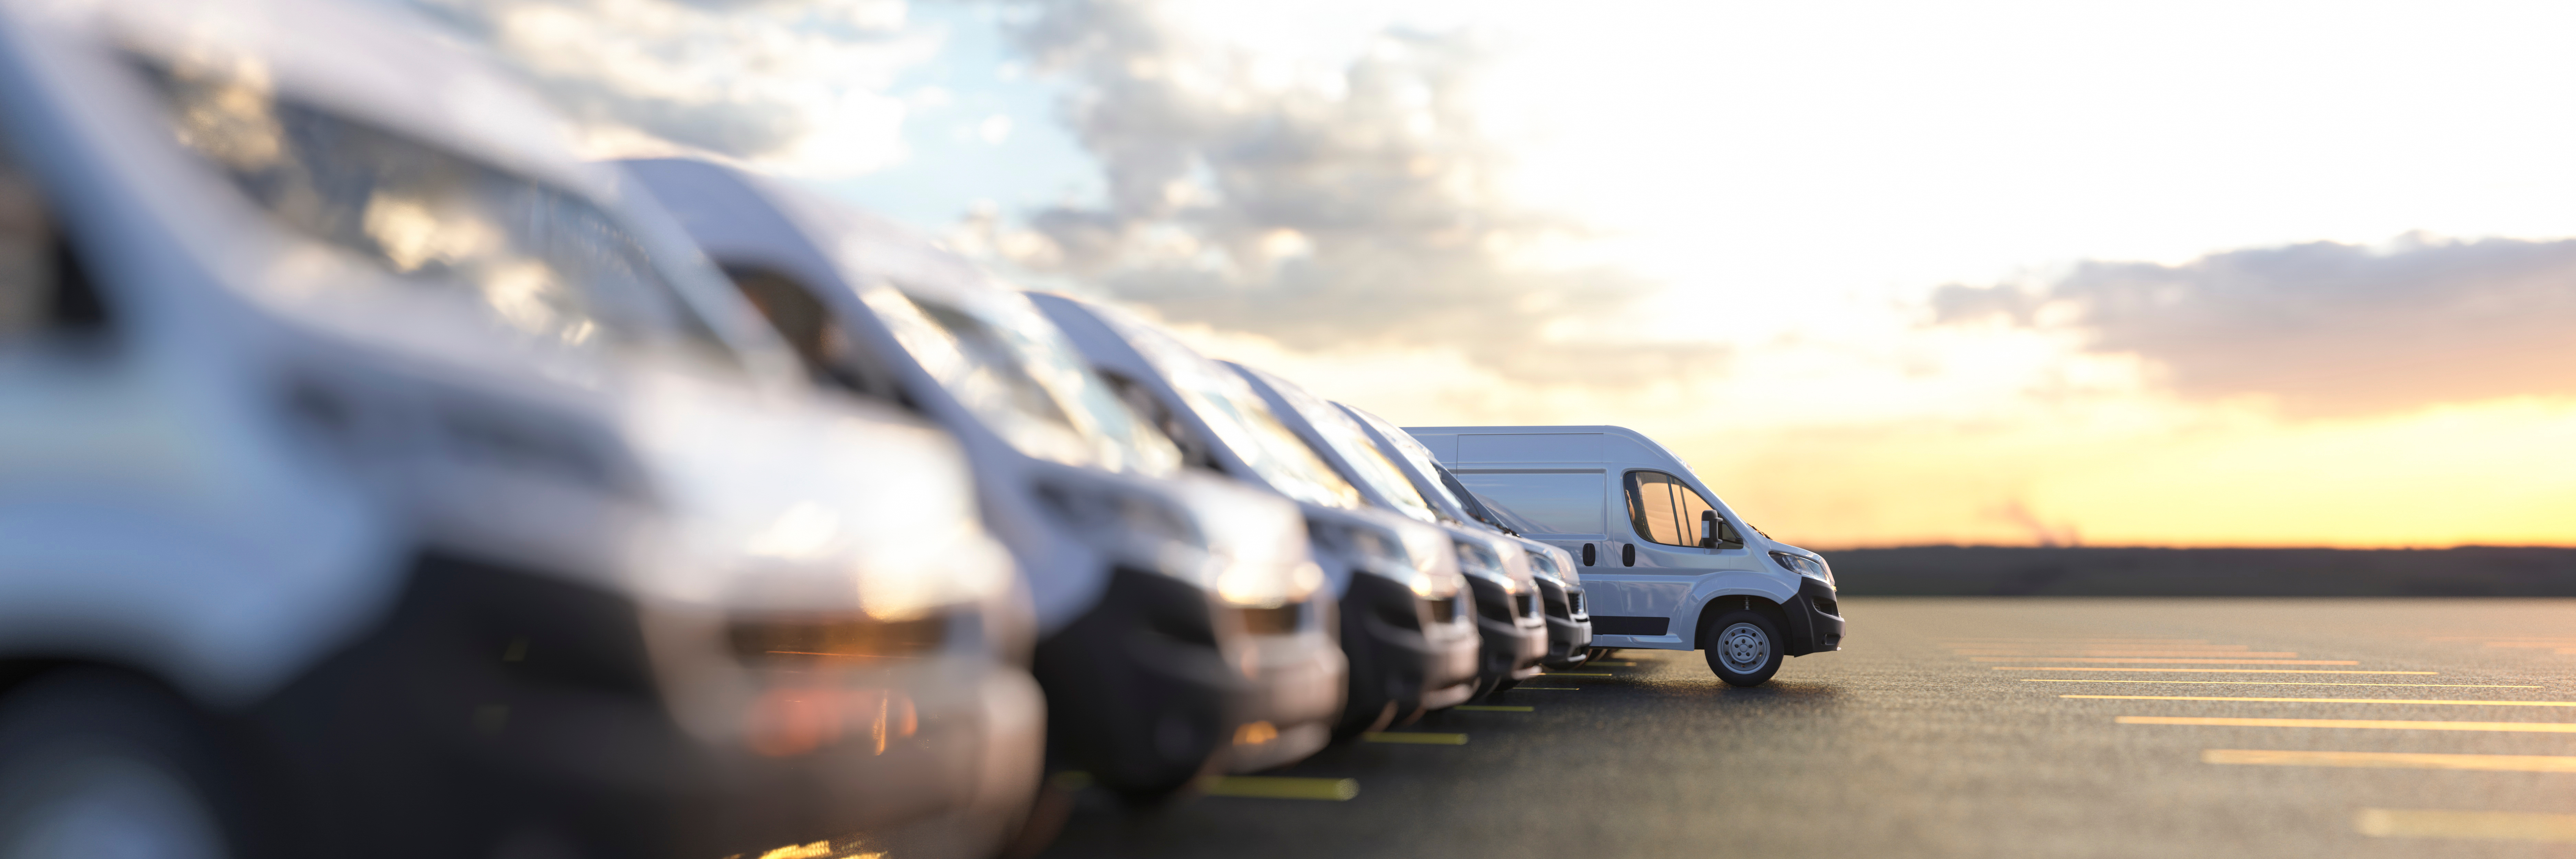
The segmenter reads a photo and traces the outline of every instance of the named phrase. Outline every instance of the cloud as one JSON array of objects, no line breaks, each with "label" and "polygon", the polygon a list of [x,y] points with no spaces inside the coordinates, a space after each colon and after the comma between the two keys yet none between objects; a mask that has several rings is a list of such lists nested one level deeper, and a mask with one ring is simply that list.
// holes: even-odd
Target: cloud
[{"label": "cloud", "polygon": [[1077,138],[1101,162],[1107,193],[1099,205],[1062,205],[1027,213],[1025,230],[1015,232],[991,219],[970,226],[968,239],[1031,269],[1064,275],[1174,320],[1254,332],[1301,349],[1437,344],[1523,380],[1597,382],[1705,376],[1722,368],[1723,348],[1705,343],[1634,343],[1619,324],[1653,286],[1614,268],[1549,266],[1539,250],[1585,236],[1582,225],[1517,207],[1502,188],[1510,160],[1480,128],[1474,105],[1483,52],[1472,35],[1383,30],[1357,59],[1318,74],[1285,73],[1276,60],[1195,37],[1151,1],[1065,0],[1038,5],[1014,34],[1035,65],[1071,83],[1064,112]]},{"label": "cloud", "polygon": [[936,54],[938,38],[907,27],[904,0],[702,0],[408,0],[413,6],[447,22],[524,73],[549,100],[573,118],[586,149],[596,157],[651,154],[699,154],[728,159],[761,169],[816,178],[855,176],[900,158],[904,104],[886,92],[902,70]]},{"label": "cloud", "polygon": [[2195,397],[2269,396],[2292,416],[2348,416],[2523,395],[2576,395],[2576,241],[2443,241],[2413,234],[2381,248],[2324,242],[2214,253],[2180,265],[2086,262],[2044,288],[1943,286],[1930,299],[1937,325],[2000,319],[2024,327],[2065,326],[2081,333],[2089,352],[2136,354],[2159,364],[2176,392]]}]

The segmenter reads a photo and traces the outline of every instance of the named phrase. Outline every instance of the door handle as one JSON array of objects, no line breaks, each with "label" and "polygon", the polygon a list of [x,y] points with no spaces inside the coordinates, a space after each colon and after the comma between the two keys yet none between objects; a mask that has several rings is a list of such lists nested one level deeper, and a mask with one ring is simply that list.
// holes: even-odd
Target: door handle
[{"label": "door handle", "polygon": [[1582,566],[1589,567],[1596,565],[1596,553],[1595,544],[1586,541],[1581,547],[1580,557]]},{"label": "door handle", "polygon": [[1630,567],[1635,566],[1636,556],[1636,548],[1634,544],[1622,542],[1621,547],[1621,555],[1623,566]]}]

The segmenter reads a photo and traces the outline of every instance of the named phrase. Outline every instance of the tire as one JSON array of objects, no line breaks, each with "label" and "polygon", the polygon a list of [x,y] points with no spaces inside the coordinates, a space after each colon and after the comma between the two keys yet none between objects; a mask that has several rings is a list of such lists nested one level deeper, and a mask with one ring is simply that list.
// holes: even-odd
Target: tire
[{"label": "tire", "polygon": [[1780,668],[1784,659],[1779,631],[1769,619],[1753,611],[1735,610],[1721,615],[1707,626],[1700,645],[1713,672],[1724,682],[1737,687],[1752,687],[1768,681]]},{"label": "tire", "polygon": [[1502,693],[1510,690],[1515,687],[1519,681],[1510,679],[1504,679],[1496,683],[1489,695]]},{"label": "tire", "polygon": [[245,845],[235,803],[242,795],[223,782],[216,746],[186,706],[163,691],[142,682],[106,672],[76,671],[40,678],[0,701],[0,859],[39,859],[77,855],[155,856],[176,859],[247,859],[260,853]]}]

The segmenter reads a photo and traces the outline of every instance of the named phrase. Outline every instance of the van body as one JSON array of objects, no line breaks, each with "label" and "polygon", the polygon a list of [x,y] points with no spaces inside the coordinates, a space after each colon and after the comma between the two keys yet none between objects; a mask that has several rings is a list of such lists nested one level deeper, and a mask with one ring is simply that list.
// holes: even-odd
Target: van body
[{"label": "van body", "polygon": [[1293,432],[1240,375],[1129,314],[1056,295],[1031,293],[1031,300],[1068,335],[1097,370],[1182,446],[1185,462],[1296,501],[1305,516],[1311,548],[1341,609],[1340,643],[1351,667],[1345,707],[1335,733],[1344,738],[1465,702],[1478,690],[1480,634],[1456,544],[1438,528],[1370,505],[1358,490]]},{"label": "van body", "polygon": [[1330,403],[1283,378],[1228,361],[1267,402],[1271,410],[1374,505],[1444,529],[1458,552],[1461,571],[1468,576],[1483,644],[1479,689],[1487,695],[1539,675],[1549,644],[1541,591],[1532,573],[1531,555],[1513,538],[1492,529],[1469,526],[1435,508],[1392,461],[1379,450],[1359,422]]},{"label": "van body", "polygon": [[1346,668],[1333,634],[1333,608],[1294,507],[1266,493],[1183,469],[1172,442],[1129,410],[1023,295],[995,284],[982,270],[908,231],[831,201],[702,161],[654,160],[626,164],[768,316],[827,386],[917,409],[958,436],[974,464],[988,523],[1017,556],[1034,596],[1041,638],[1033,668],[1050,701],[1050,733],[1060,762],[1130,796],[1153,797],[1181,789],[1208,768],[1261,769],[1302,759],[1324,745],[1341,707]]},{"label": "van body", "polygon": [[0,1],[0,821],[7,843],[233,857],[564,855],[714,857],[877,830],[946,856],[986,852],[1023,816],[1041,775],[1042,700],[1024,668],[1033,624],[1006,553],[978,524],[964,457],[945,433],[894,412],[814,396],[784,349],[676,230],[613,173],[582,165],[548,135],[556,120],[505,78],[415,32],[429,24],[365,4],[261,0],[52,3]]},{"label": "van body", "polygon": [[[1838,650],[1844,630],[1830,568],[1818,554],[1770,539],[1733,512],[1681,459],[1641,433],[1615,426],[1527,426],[1519,427],[1406,427],[1463,485],[1522,534],[1563,548],[1576,557],[1587,592],[1596,647],[1708,650],[1713,670],[1731,683],[1759,683],[1777,669],[1781,657]],[[1742,623],[1717,623],[1738,613],[1756,618]]]},{"label": "van body", "polygon": [[1543,667],[1556,670],[1572,670],[1588,662],[1592,643],[1592,629],[1579,573],[1567,551],[1552,545],[1520,536],[1487,511],[1472,494],[1465,491],[1426,448],[1395,425],[1367,411],[1345,404],[1334,404],[1359,424],[1369,439],[1445,521],[1504,534],[1523,548],[1541,599],[1541,609],[1548,631]]}]

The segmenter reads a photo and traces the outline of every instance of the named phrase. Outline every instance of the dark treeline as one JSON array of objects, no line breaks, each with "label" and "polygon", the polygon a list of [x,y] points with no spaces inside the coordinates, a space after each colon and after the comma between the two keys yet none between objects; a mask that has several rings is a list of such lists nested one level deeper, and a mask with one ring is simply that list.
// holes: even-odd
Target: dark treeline
[{"label": "dark treeline", "polygon": [[1844,594],[1858,595],[2222,596],[2576,596],[2576,548],[2475,546],[2422,550],[2087,548],[1930,546],[1826,552]]}]

